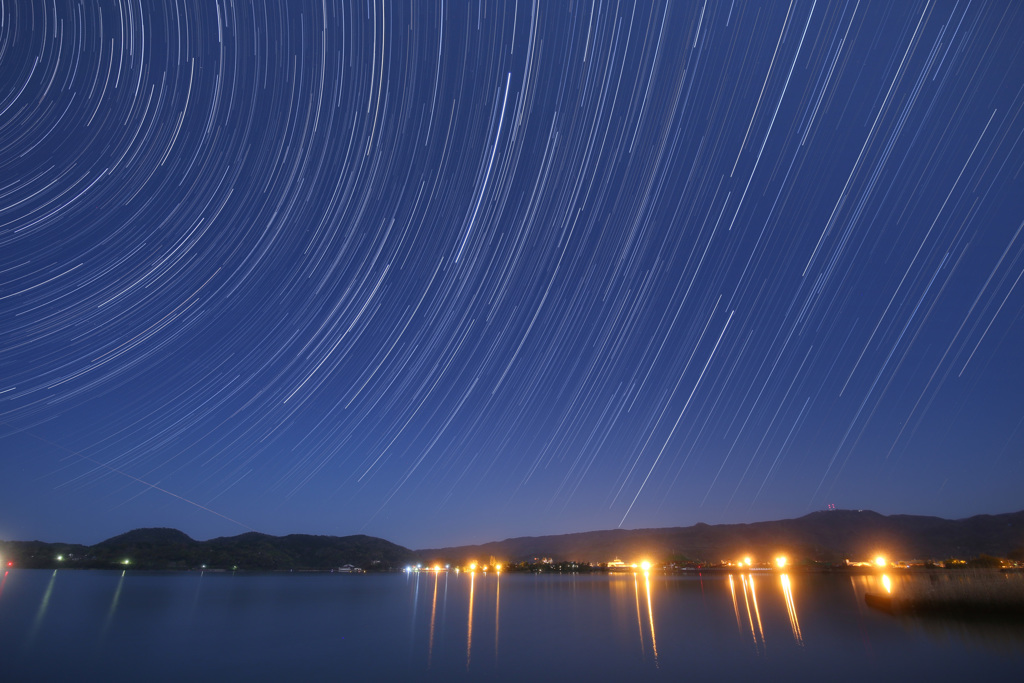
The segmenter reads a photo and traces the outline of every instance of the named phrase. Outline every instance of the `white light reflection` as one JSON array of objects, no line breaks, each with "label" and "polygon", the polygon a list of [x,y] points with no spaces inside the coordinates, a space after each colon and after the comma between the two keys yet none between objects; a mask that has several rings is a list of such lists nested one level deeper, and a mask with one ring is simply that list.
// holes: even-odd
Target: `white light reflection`
[{"label": "white light reflection", "polygon": [[127,570],[122,570],[104,623],[99,635],[100,641],[104,638],[110,626],[113,617],[119,602],[125,576]]},{"label": "white light reflection", "polygon": [[32,642],[37,634],[47,611],[49,602],[52,594],[54,585],[58,570],[54,570],[51,576],[43,596],[31,629],[28,639],[28,643]]}]

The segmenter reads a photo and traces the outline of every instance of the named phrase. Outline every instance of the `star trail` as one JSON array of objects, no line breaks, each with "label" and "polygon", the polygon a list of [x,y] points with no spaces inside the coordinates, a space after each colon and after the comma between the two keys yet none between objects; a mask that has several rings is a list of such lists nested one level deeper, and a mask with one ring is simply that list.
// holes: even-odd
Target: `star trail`
[{"label": "star trail", "polygon": [[953,517],[1020,509],[1024,456],[1024,6],[1012,1],[524,2],[2,0],[0,9],[0,537],[93,542],[138,526],[171,526],[200,538],[244,532],[372,534],[415,548],[614,527],[676,526],[797,516],[831,505]]}]

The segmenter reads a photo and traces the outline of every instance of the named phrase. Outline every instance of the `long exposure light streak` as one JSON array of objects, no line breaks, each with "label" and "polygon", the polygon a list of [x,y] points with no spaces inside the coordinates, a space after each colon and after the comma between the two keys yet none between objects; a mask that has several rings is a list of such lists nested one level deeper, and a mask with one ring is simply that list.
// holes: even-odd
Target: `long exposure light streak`
[{"label": "long exposure light streak", "polygon": [[0,2],[0,455],[0,516],[5,537],[97,542],[133,528],[172,527],[205,539],[239,532],[375,535],[414,549],[614,527],[652,528],[792,518],[827,507],[959,517],[1017,509],[1024,461],[1003,454],[1024,451],[1024,363],[1024,187],[1019,163],[1024,149],[1024,4],[1001,2],[686,2],[622,0],[577,4],[500,0],[479,3],[280,0]]}]

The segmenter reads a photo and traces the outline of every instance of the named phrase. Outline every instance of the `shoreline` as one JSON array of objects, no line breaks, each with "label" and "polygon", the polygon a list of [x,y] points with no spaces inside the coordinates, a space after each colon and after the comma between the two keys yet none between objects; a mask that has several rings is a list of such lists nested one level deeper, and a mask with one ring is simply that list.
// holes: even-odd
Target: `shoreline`
[{"label": "shoreline", "polygon": [[865,602],[869,607],[895,615],[966,617],[1007,617],[1024,616],[1024,577],[1018,572],[994,570],[956,570],[951,574],[920,574],[893,586],[891,593],[870,592],[865,595]]}]

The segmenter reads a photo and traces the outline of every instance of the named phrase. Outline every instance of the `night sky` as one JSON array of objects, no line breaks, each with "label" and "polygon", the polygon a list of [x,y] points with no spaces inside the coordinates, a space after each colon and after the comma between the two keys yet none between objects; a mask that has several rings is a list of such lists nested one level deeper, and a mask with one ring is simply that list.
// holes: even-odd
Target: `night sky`
[{"label": "night sky", "polygon": [[246,532],[376,535],[415,548],[586,530],[756,521],[802,515],[828,506],[956,517],[1024,508],[1024,3],[979,1],[527,2],[4,0],[0,4],[0,538],[94,543],[132,528],[169,525],[200,539]]}]

